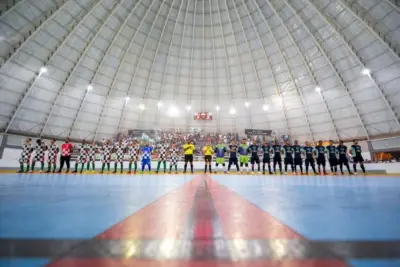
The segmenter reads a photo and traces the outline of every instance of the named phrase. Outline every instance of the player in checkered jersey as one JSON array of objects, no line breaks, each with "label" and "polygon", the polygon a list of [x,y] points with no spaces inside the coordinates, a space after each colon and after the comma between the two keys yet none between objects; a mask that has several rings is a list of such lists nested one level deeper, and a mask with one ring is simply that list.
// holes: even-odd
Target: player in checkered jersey
[{"label": "player in checkered jersey", "polygon": [[48,169],[46,172],[46,173],[50,173],[51,171],[51,167],[53,164],[53,168],[52,172],[55,173],[56,169],[56,165],[57,157],[59,150],[59,149],[56,144],[56,140],[53,138],[52,140],[51,138],[50,144],[48,147]]},{"label": "player in checkered jersey", "polygon": [[116,154],[116,157],[114,167],[114,172],[112,173],[117,173],[117,164],[120,163],[121,169],[120,168],[121,175],[123,172],[123,166],[124,156],[126,149],[126,148],[125,144],[124,144],[122,139],[120,139],[117,145],[114,146],[114,150]]},{"label": "player in checkered jersey", "polygon": [[157,146],[158,154],[158,162],[157,169],[156,173],[159,173],[160,165],[161,167],[161,161],[163,164],[164,173],[166,173],[166,165],[167,155],[168,145],[165,141],[165,139],[163,138],[161,143]]},{"label": "player in checkered jersey", "polygon": [[105,144],[103,144],[102,149],[102,168],[100,173],[104,173],[104,170],[107,163],[107,169],[109,173],[110,169],[111,155],[113,150],[113,146],[110,141],[111,140],[107,140]]},{"label": "player in checkered jersey", "polygon": [[178,154],[180,150],[177,147],[176,142],[174,142],[169,150],[169,151],[168,155],[170,160],[169,173],[173,172],[172,171],[172,168],[174,165],[175,169],[175,173],[178,174],[177,166],[178,160]]},{"label": "player in checkered jersey", "polygon": [[32,162],[31,169],[29,172],[33,174],[36,162],[37,161],[39,161],[41,164],[41,168],[40,172],[43,172],[44,166],[44,162],[45,152],[47,148],[46,144],[40,139],[39,138],[36,142],[35,151],[35,155]]},{"label": "player in checkered jersey", "polygon": [[28,165],[27,166],[27,170],[25,171],[29,172],[30,168],[30,161],[33,150],[31,143],[31,138],[26,138],[25,142],[22,149],[21,156],[19,160],[20,166],[20,171],[19,169],[18,173],[23,173],[24,171],[24,164]]},{"label": "player in checkered jersey", "polygon": [[78,147],[78,157],[75,163],[75,169],[73,172],[73,173],[77,173],[78,171],[78,165],[81,164],[80,174],[81,172],[82,174],[84,167],[84,166],[87,160],[87,147],[86,140],[82,140],[82,142]]},{"label": "player in checkered jersey", "polygon": [[137,169],[137,163],[140,152],[140,146],[137,140],[134,140],[134,141],[130,143],[128,147],[129,163],[129,169],[128,174],[130,174],[132,169],[132,164],[134,161],[134,172],[136,175]]},{"label": "player in checkered jersey", "polygon": [[98,147],[96,144],[94,139],[93,139],[89,142],[91,143],[87,145],[87,172],[91,171],[90,170],[90,164],[92,164],[92,172],[95,172],[95,168],[96,154],[97,150],[98,152]]}]

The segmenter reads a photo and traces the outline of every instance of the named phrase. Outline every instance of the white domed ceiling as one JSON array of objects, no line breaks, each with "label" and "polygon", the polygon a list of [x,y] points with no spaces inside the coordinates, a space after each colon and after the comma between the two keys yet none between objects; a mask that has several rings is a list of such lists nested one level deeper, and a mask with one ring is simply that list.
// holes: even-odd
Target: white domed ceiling
[{"label": "white domed ceiling", "polygon": [[[303,140],[373,137],[378,135],[399,132],[400,93],[400,8],[397,1],[387,0],[153,0],[15,0],[0,2],[0,129],[7,133],[27,133],[35,135],[80,138],[104,138],[131,129],[177,128],[185,130],[193,127],[220,132],[241,131],[245,128],[268,129]],[[194,112],[208,112],[213,114],[213,121],[194,121]]]}]

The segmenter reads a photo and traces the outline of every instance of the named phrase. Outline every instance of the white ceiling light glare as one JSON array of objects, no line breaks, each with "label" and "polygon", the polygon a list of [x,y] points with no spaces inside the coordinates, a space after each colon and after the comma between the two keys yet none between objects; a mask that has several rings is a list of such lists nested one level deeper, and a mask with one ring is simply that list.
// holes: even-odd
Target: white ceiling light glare
[{"label": "white ceiling light glare", "polygon": [[160,100],[157,104],[158,109],[159,108],[162,107],[163,104]]},{"label": "white ceiling light glare", "polygon": [[143,104],[139,104],[139,106],[138,106],[141,111],[142,109],[142,112],[145,108],[145,105]]},{"label": "white ceiling light glare", "polygon": [[233,115],[237,114],[236,113],[235,107],[234,109],[233,106],[230,110],[230,114]]},{"label": "white ceiling light glare", "polygon": [[370,76],[371,74],[371,70],[367,68],[365,68],[362,70],[362,74],[366,76]]},{"label": "white ceiling light glare", "polygon": [[217,112],[221,111],[220,110],[220,106],[218,104],[216,107]]},{"label": "white ceiling light glare", "polygon": [[262,108],[263,108],[264,111],[267,111],[268,109],[268,105],[264,104]]},{"label": "white ceiling light glare", "polygon": [[245,102],[245,106],[248,108],[250,104],[249,102]]},{"label": "white ceiling light glare", "polygon": [[189,112],[192,108],[190,105],[187,105],[186,108]]},{"label": "white ceiling light glare", "polygon": [[321,87],[317,86],[315,89],[315,90],[317,93],[321,93]]},{"label": "white ceiling light glare", "polygon": [[49,70],[45,67],[41,67],[40,70],[41,75],[43,73],[45,73]]},{"label": "white ceiling light glare", "polygon": [[93,90],[93,86],[92,85],[88,85],[87,88],[88,92],[89,91]]},{"label": "white ceiling light glare", "polygon": [[174,105],[172,105],[168,110],[168,115],[171,117],[177,117],[179,114],[179,109]]},{"label": "white ceiling light glare", "polygon": [[126,96],[125,100],[127,103],[130,99],[130,97],[128,96]]}]

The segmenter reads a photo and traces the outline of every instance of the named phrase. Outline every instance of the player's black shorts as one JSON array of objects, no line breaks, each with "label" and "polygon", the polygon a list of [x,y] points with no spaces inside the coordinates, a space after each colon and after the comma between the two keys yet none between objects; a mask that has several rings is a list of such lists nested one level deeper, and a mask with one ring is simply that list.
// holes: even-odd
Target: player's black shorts
[{"label": "player's black shorts", "polygon": [[353,157],[353,163],[363,163],[364,161],[363,157],[361,156],[355,156],[357,157]]},{"label": "player's black shorts", "polygon": [[284,160],[284,164],[287,165],[293,165],[293,158],[291,157],[289,158],[285,158]]},{"label": "player's black shorts", "polygon": [[212,156],[210,155],[205,155],[204,159],[205,159],[206,162],[211,162],[212,160]]},{"label": "player's black shorts", "polygon": [[302,158],[295,158],[294,160],[294,164],[297,165],[302,165],[303,163],[303,162]]},{"label": "player's black shorts", "polygon": [[188,162],[192,163],[193,161],[193,155],[192,154],[188,155],[185,154],[184,158],[184,162],[187,163]]},{"label": "player's black shorts", "polygon": [[326,161],[325,157],[318,157],[317,160],[317,165],[326,165]]},{"label": "player's black shorts", "polygon": [[311,165],[309,164],[314,165],[315,163],[314,158],[306,158],[305,160],[305,164],[307,165]]},{"label": "player's black shorts", "polygon": [[336,157],[333,157],[329,159],[329,162],[330,166],[337,166],[338,165],[338,161]]},{"label": "player's black shorts", "polygon": [[250,164],[255,164],[255,163],[259,164],[260,162],[260,160],[258,156],[251,156],[250,162],[252,163]]},{"label": "player's black shorts", "polygon": [[339,164],[348,163],[348,158],[345,156],[341,156],[343,157],[339,157]]},{"label": "player's black shorts", "polygon": [[282,160],[282,158],[280,157],[274,157],[273,160],[275,162],[281,162]]},{"label": "player's black shorts", "polygon": [[229,162],[230,166],[232,164],[238,164],[238,160],[237,157],[233,157],[229,158]]},{"label": "player's black shorts", "polygon": [[271,161],[270,157],[268,156],[266,157],[265,155],[263,158],[263,163],[270,163]]}]

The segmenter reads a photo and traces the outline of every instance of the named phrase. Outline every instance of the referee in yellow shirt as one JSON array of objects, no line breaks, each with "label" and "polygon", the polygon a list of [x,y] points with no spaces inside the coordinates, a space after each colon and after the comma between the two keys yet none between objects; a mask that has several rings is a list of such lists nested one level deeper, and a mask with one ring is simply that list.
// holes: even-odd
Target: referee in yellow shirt
[{"label": "referee in yellow shirt", "polygon": [[208,164],[210,174],[212,173],[211,166],[212,159],[212,155],[214,152],[214,150],[212,146],[211,147],[209,140],[203,148],[203,150],[205,161],[205,168],[204,172],[206,175],[207,171],[207,166]]},{"label": "referee in yellow shirt", "polygon": [[184,169],[184,173],[186,173],[187,169],[187,163],[190,162],[191,168],[191,172],[193,175],[193,154],[195,150],[195,146],[191,143],[189,139],[188,139],[186,143],[183,147],[184,151],[184,162],[185,160]]}]

